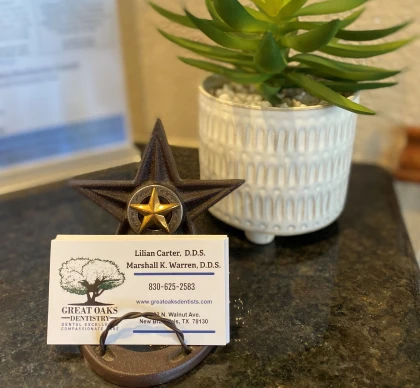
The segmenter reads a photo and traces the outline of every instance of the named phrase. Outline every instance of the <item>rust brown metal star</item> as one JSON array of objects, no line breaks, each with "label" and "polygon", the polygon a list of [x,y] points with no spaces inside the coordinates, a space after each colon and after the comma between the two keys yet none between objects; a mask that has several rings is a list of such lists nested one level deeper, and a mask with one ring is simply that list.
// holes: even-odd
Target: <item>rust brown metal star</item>
[{"label": "rust brown metal star", "polygon": [[[151,139],[145,151],[135,178],[131,181],[74,180],[70,183],[83,194],[117,218],[120,223],[117,234],[149,233],[148,234],[176,233],[195,234],[193,220],[238,187],[243,184],[244,180],[182,180],[179,175],[173,155],[167,140],[161,120],[157,120]],[[150,202],[153,192],[159,194],[154,198],[162,205],[178,203],[179,207],[165,208],[167,211],[155,214],[162,215],[169,229],[152,229],[156,219],[148,223],[143,219],[148,216],[133,205],[146,205]],[[160,217],[161,225],[165,222]],[[139,220],[139,214],[144,218]]]}]

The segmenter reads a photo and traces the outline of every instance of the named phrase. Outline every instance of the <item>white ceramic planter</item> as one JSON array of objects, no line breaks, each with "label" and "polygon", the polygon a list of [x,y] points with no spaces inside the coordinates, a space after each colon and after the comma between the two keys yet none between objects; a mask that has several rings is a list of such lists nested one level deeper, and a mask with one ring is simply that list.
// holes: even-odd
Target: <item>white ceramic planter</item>
[{"label": "white ceramic planter", "polygon": [[[219,179],[242,178],[246,183],[209,210],[213,215],[228,224],[243,230],[250,241],[260,244],[270,243],[277,236],[297,235],[318,230],[328,225],[338,218],[344,207],[350,170],[357,115],[334,106],[324,106],[301,108],[246,108],[240,105],[221,101],[207,92],[222,82],[218,77],[213,76],[206,79],[199,91],[200,118],[200,170],[202,179]],[[360,97],[358,93],[352,99],[358,103]]]}]

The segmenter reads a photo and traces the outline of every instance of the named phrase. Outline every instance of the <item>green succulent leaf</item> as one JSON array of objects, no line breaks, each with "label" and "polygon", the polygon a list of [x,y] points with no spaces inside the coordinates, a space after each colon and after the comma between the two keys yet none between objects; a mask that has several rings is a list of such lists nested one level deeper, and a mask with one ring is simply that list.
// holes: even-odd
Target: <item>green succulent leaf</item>
[{"label": "green succulent leaf", "polygon": [[288,4],[292,0],[274,0],[272,1],[273,7],[272,11],[275,15],[279,15],[278,14],[282,8]]},{"label": "green succulent leaf", "polygon": [[285,46],[296,50],[302,52],[309,52],[318,50],[327,45],[333,38],[336,34],[340,27],[340,20],[333,20],[313,29],[305,33],[298,35],[287,35],[281,39],[281,43]]},{"label": "green succulent leaf", "polygon": [[290,22],[282,24],[282,28],[284,29],[284,33],[286,34],[292,32],[296,32],[299,30],[304,30],[308,31],[318,27],[326,23],[321,22],[293,21],[295,22]]},{"label": "green succulent leaf", "polygon": [[188,27],[193,28],[197,28],[187,16],[174,13],[163,8],[152,2],[149,2],[150,6],[158,13],[162,16],[178,24]]},{"label": "green succulent leaf", "polygon": [[282,8],[287,5],[290,1],[291,0],[268,0],[267,2],[270,8],[269,9],[270,14],[274,15],[274,16],[278,15]]},{"label": "green succulent leaf", "polygon": [[379,39],[383,38],[395,33],[404,28],[412,23],[411,20],[392,27],[384,29],[374,30],[358,30],[360,31],[343,30],[339,31],[336,35],[337,38],[350,41],[367,41]]},{"label": "green succulent leaf", "polygon": [[285,19],[289,19],[295,16],[297,13],[308,0],[293,0],[284,6],[280,11],[276,17],[276,20],[280,21]]},{"label": "green succulent leaf", "polygon": [[214,22],[215,26],[224,31],[231,32],[235,30],[223,21],[223,20],[218,14],[214,6],[213,0],[205,0],[207,9]]},{"label": "green succulent leaf", "polygon": [[252,61],[245,60],[238,58],[233,58],[220,56],[216,54],[208,53],[206,54],[197,52],[197,54],[199,54],[204,57],[212,60],[229,64],[233,65],[236,67],[241,67],[242,69],[246,69],[253,72],[258,71],[257,67],[256,67]]},{"label": "green succulent leaf", "polygon": [[392,87],[398,84],[395,82],[371,82],[357,83],[353,82],[333,81],[322,81],[322,84],[330,88],[335,91],[340,92],[354,92],[363,90],[367,90],[383,88]]},{"label": "green succulent leaf", "polygon": [[318,74],[325,77],[336,77],[356,81],[374,81],[384,79],[398,74],[401,71],[396,71],[367,66],[341,62],[315,55],[309,54],[298,54],[291,58],[291,60],[299,62],[311,67],[312,68],[320,71]]},{"label": "green succulent leaf", "polygon": [[268,101],[274,106],[281,103],[281,99],[277,97],[277,93],[280,91],[281,87],[280,85],[272,85],[271,83],[265,82],[260,84],[256,86],[256,88],[259,93],[264,97],[264,99]]},{"label": "green succulent leaf", "polygon": [[201,19],[196,17],[186,10],[186,14],[195,26],[200,30],[208,37],[215,42],[219,44],[224,47],[246,51],[256,51],[259,45],[259,40],[255,39],[250,39],[242,38],[221,30],[214,26],[210,21]]},{"label": "green succulent leaf", "polygon": [[333,14],[348,11],[353,9],[367,2],[368,0],[329,0],[313,4],[312,4],[300,9],[294,16],[305,16],[320,15]]},{"label": "green succulent leaf", "polygon": [[206,71],[221,75],[225,77],[234,82],[245,84],[256,83],[260,83],[266,81],[270,76],[266,74],[249,73],[235,69],[232,69],[209,62],[188,58],[182,57],[178,57],[181,61],[187,64]]},{"label": "green succulent leaf", "polygon": [[265,4],[265,0],[251,0],[257,7],[259,10],[268,16],[269,16],[269,12],[266,2]]},{"label": "green succulent leaf", "polygon": [[278,83],[275,85],[271,84],[267,82],[263,82],[265,83],[260,84],[258,88],[264,96],[271,96],[276,94],[279,92],[282,85],[279,83]]},{"label": "green succulent leaf", "polygon": [[[325,24],[327,22],[304,21],[296,21],[292,22],[289,22],[283,25],[284,32],[288,32],[300,30],[311,30]],[[357,20],[366,9],[363,8],[351,14],[347,17],[340,21],[340,28],[336,36],[340,35],[340,30],[345,28]]]},{"label": "green succulent leaf", "polygon": [[218,46],[214,46],[190,40],[178,37],[170,34],[158,29],[158,30],[165,38],[181,47],[203,56],[207,58],[212,59],[219,61],[223,61],[227,63],[254,68],[253,57],[245,54]]},{"label": "green succulent leaf", "polygon": [[273,23],[274,21],[275,20],[264,13],[257,10],[253,8],[246,6],[244,6],[244,7],[248,13],[256,19],[259,20],[264,21],[269,23]]},{"label": "green succulent leaf", "polygon": [[224,22],[223,20],[218,14],[214,6],[213,0],[205,0],[206,6],[207,9],[209,13],[213,20],[216,20],[220,22]]},{"label": "green succulent leaf", "polygon": [[279,12],[282,7],[290,1],[291,0],[252,0],[253,3],[262,11],[267,15],[270,17],[275,17]]},{"label": "green succulent leaf", "polygon": [[254,60],[255,65],[261,70],[266,73],[271,74],[281,73],[287,66],[286,50],[279,47],[273,36],[271,32],[267,32],[264,36],[260,43],[259,47],[255,55]]},{"label": "green succulent leaf", "polygon": [[198,51],[211,53],[219,56],[223,56],[233,58],[250,59],[252,62],[252,55],[237,51],[232,50],[218,46],[214,46],[199,42],[190,40],[172,35],[162,30],[158,29],[158,30],[164,37],[173,42],[184,48]]},{"label": "green succulent leaf", "polygon": [[360,114],[371,115],[375,114],[375,112],[361,105],[356,103],[341,95],[325,85],[303,74],[292,72],[284,74],[287,78],[313,95],[332,104],[340,107],[346,110]]},{"label": "green succulent leaf", "polygon": [[[186,27],[197,29],[197,27],[186,15],[182,15],[174,13],[163,8],[157,5],[152,2],[150,2],[151,7],[162,16],[178,24],[182,25]],[[223,31],[231,32],[235,31],[233,29],[221,20],[216,19],[212,21],[207,21],[208,23],[213,25],[217,28]]]},{"label": "green succulent leaf", "polygon": [[319,50],[330,55],[349,58],[367,58],[382,55],[396,50],[408,44],[414,40],[414,37],[409,39],[399,40],[397,41],[386,43],[374,45],[350,45],[334,42],[329,43],[328,45]]},{"label": "green succulent leaf", "polygon": [[250,15],[244,7],[240,4],[238,0],[213,0],[214,7],[218,14],[223,20],[225,22],[239,32],[264,32],[271,29],[271,25],[263,21],[257,19]]}]

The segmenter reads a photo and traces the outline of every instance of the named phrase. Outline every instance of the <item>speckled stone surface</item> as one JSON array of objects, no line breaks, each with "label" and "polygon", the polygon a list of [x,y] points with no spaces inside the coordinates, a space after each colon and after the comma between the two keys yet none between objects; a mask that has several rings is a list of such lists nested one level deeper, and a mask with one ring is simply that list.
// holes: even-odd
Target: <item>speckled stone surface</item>
[{"label": "speckled stone surface", "polygon": [[[191,373],[165,386],[190,388],[265,387],[390,387],[420,387],[420,325],[418,309],[419,272],[395,197],[391,177],[383,170],[374,166],[354,165],[352,171],[348,203],[339,221],[319,232],[300,237],[278,238],[268,246],[258,247],[246,241],[242,232],[232,229],[206,214],[200,217],[197,227],[201,234],[229,234],[231,259],[230,277],[231,287],[231,344],[219,348]],[[58,184],[0,198],[0,387],[112,387],[93,373],[84,363],[80,355],[68,349],[46,346],[48,279],[50,241],[58,234],[113,234],[118,223],[108,214],[63,184]],[[174,153],[182,177],[198,178],[197,151],[176,148]],[[129,178],[135,174],[135,165],[97,174],[96,178]]]}]

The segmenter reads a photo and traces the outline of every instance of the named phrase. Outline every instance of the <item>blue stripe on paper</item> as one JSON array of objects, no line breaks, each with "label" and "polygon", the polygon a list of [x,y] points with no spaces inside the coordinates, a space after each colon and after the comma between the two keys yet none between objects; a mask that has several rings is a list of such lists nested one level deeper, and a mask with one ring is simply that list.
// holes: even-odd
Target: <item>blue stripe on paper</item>
[{"label": "blue stripe on paper", "polygon": [[145,272],[143,273],[134,273],[134,276],[161,276],[159,275],[166,276],[212,276],[216,274],[213,272],[166,272],[168,273],[162,272],[151,272],[149,273]]},{"label": "blue stripe on paper", "polygon": [[[135,334],[158,334],[175,333],[174,331],[170,330],[133,330],[134,335]],[[182,333],[187,334],[214,334],[217,332],[214,330],[182,330]]]},{"label": "blue stripe on paper", "polygon": [[51,127],[38,129],[4,138],[0,138],[0,168],[10,167],[11,166],[47,158],[69,155],[74,153],[116,144],[127,141],[125,119],[124,115],[119,114],[97,119]]}]

